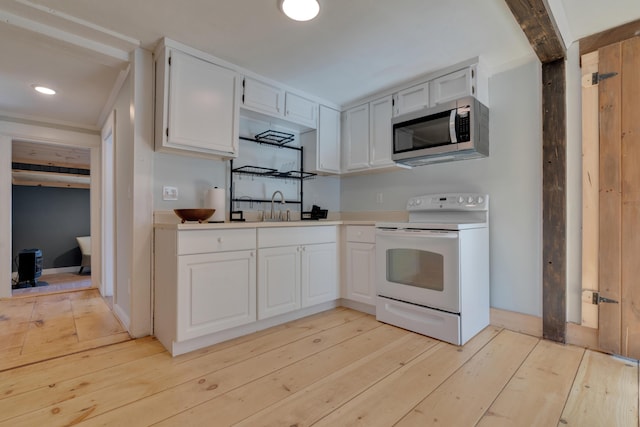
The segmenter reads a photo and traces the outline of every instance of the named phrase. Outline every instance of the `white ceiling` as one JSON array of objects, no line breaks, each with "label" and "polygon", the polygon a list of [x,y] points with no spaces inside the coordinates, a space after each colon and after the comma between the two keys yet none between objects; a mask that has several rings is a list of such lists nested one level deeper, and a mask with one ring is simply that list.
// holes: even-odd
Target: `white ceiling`
[{"label": "white ceiling", "polygon": [[[314,21],[302,23],[289,20],[279,11],[277,0],[82,0],[0,0],[0,109],[0,115],[32,118],[90,128],[99,126],[113,86],[126,65],[127,53],[139,45],[150,50],[165,36],[206,52],[277,81],[340,105],[344,105],[384,88],[479,55],[491,70],[498,70],[533,55],[531,47],[503,0],[321,0],[321,13]],[[548,0],[566,42],[640,18],[640,2],[636,0],[609,0],[606,5],[600,0]],[[35,83],[48,84],[59,90],[59,95],[49,99],[37,94],[29,86]]]}]

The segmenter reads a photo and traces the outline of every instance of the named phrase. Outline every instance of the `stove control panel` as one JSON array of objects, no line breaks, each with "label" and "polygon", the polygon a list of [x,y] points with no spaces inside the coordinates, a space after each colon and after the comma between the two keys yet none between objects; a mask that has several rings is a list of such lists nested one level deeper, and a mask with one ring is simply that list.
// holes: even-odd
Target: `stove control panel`
[{"label": "stove control panel", "polygon": [[487,194],[469,193],[449,193],[445,194],[426,195],[413,197],[407,201],[407,211],[437,210],[458,211],[484,211],[488,210],[489,197]]}]

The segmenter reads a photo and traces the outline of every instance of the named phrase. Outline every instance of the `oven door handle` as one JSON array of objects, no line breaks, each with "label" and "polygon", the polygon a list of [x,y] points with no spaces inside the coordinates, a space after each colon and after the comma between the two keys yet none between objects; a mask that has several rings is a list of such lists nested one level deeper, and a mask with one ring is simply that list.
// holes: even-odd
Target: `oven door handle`
[{"label": "oven door handle", "polygon": [[389,236],[405,237],[428,238],[454,239],[458,238],[458,231],[446,231],[424,230],[395,229],[378,229],[376,234],[382,237]]}]

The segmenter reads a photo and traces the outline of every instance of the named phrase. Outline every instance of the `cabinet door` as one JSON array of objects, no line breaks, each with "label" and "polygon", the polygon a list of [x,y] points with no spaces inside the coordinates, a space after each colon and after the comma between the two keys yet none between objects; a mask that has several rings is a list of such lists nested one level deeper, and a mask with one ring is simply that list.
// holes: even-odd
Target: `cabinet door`
[{"label": "cabinet door", "polygon": [[300,308],[300,246],[287,246],[285,247],[258,249],[258,319],[263,319],[295,310]]},{"label": "cabinet door", "polygon": [[168,115],[166,135],[168,147],[208,153],[217,152],[233,155],[236,151],[238,120],[236,109],[236,73],[232,71],[173,49],[170,59],[168,89]]},{"label": "cabinet door", "polygon": [[345,169],[349,171],[365,169],[369,168],[369,104],[365,104],[345,111],[345,127],[344,131],[345,141]]},{"label": "cabinet door", "polygon": [[391,166],[395,163],[391,160],[392,150],[392,127],[391,123],[392,115],[392,97],[388,96],[381,99],[374,101],[369,104],[370,116],[369,122],[370,130],[370,166],[375,167]]},{"label": "cabinet door", "polygon": [[321,105],[319,111],[319,119],[317,141],[317,150],[318,162],[317,169],[322,172],[335,173],[340,173],[340,112],[325,106]]},{"label": "cabinet door", "polygon": [[393,115],[396,116],[421,109],[429,105],[429,83],[428,82],[399,91],[394,96],[394,104]]},{"label": "cabinet door", "polygon": [[457,71],[435,79],[431,81],[430,96],[430,104],[434,105],[470,95],[475,96],[475,67],[469,67],[462,70]]},{"label": "cabinet door", "polygon": [[375,275],[375,244],[369,243],[365,243],[347,242],[346,268],[347,274],[347,298],[352,300],[371,305],[375,305],[376,290]]},{"label": "cabinet door", "polygon": [[178,280],[177,305],[178,309],[177,324],[177,341],[182,341],[256,321],[256,263],[254,251],[237,251],[205,254],[178,256]]},{"label": "cabinet door", "polygon": [[277,87],[249,78],[245,77],[244,81],[243,104],[244,107],[276,117],[284,117],[284,91]]},{"label": "cabinet door", "polygon": [[324,302],[337,299],[339,294],[337,274],[337,247],[336,243],[325,243],[321,244],[306,245],[302,246],[301,257],[302,285],[302,307],[310,306]]},{"label": "cabinet door", "polygon": [[291,121],[308,127],[314,130],[317,126],[317,118],[318,104],[314,102],[294,94],[287,92],[285,95],[285,115],[286,119]]}]

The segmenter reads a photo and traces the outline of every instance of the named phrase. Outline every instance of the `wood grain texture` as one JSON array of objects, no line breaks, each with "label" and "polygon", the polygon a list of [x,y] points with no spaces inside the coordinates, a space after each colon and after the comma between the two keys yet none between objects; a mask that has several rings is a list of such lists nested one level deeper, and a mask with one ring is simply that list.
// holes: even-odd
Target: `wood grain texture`
[{"label": "wood grain texture", "polygon": [[[599,74],[619,73],[615,76],[604,80],[598,83],[600,120],[599,199],[599,289],[603,297],[619,300],[621,295],[621,185],[621,75],[621,47],[619,43],[599,49]],[[620,354],[621,348],[621,315],[620,304],[601,304],[599,308],[599,342],[600,348],[611,353]]]},{"label": "wood grain texture", "polygon": [[587,351],[581,364],[561,418],[561,425],[574,426],[638,426],[638,369],[637,362],[632,362],[620,359],[597,352]]},{"label": "wood grain texture", "polygon": [[479,427],[493,427],[521,425],[542,427],[556,424],[564,408],[565,403],[585,350],[581,348],[572,346],[565,346],[547,341],[540,341],[491,406],[485,415],[477,425]]},{"label": "wood grain texture", "polygon": [[561,59],[553,62],[544,63],[542,67],[543,88],[543,338],[565,343],[566,337],[566,143],[566,105],[565,60]]},{"label": "wood grain texture", "polygon": [[[599,118],[598,85],[592,83],[592,74],[598,72],[598,51],[582,56],[582,290],[598,291],[598,259],[599,197]],[[582,301],[582,326],[598,329],[598,306],[588,301]]]},{"label": "wood grain texture", "polygon": [[[347,309],[335,309],[172,358],[153,337],[134,340],[0,372],[0,426],[114,425],[221,426],[238,424],[269,425],[273,420],[280,425],[338,425],[389,426],[396,420],[417,421],[424,425],[470,425],[509,416],[510,425],[572,425],[637,425],[638,376],[637,362],[624,361],[587,350],[576,375],[576,358],[585,350],[569,347],[489,326],[461,348],[375,321],[373,317]],[[568,401],[561,424],[556,408]],[[537,415],[531,409],[537,401],[541,405]],[[604,416],[611,417],[612,423],[602,422]]]},{"label": "wood grain texture", "polygon": [[25,297],[0,301],[0,371],[52,358],[131,339],[129,335],[111,311],[96,289],[82,291]]},{"label": "wood grain texture", "polygon": [[566,48],[558,30],[554,20],[548,11],[548,7],[545,0],[505,0],[513,15],[527,37],[533,49],[540,60],[543,64],[565,58],[566,54]]},{"label": "wood grain texture", "polygon": [[476,424],[484,414],[496,397],[508,382],[538,342],[536,338],[504,330],[468,361],[463,368],[458,370],[443,384],[421,402],[396,425],[400,427],[413,426],[422,426],[435,424],[445,426],[471,426]]},{"label": "wood grain texture", "polygon": [[392,374],[380,381],[321,420],[314,425],[331,427],[344,426],[382,427],[393,425],[431,393],[444,383],[453,373],[461,367],[500,332],[499,328],[490,327],[482,331],[460,349],[454,346],[440,344],[431,351],[424,353]]},{"label": "wood grain texture", "polygon": [[640,289],[640,263],[637,258],[640,253],[640,108],[637,103],[640,92],[640,36],[622,42],[622,47],[621,128],[622,205],[621,210],[621,251],[622,255],[621,266],[621,333],[622,355],[636,359],[640,358]]},{"label": "wood grain texture", "polygon": [[636,20],[617,27],[609,29],[603,31],[583,38],[579,40],[580,56],[584,55],[588,53],[596,51],[603,47],[629,39],[640,34],[640,20]]}]

